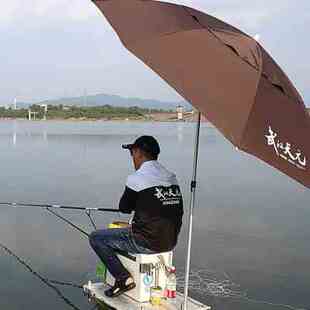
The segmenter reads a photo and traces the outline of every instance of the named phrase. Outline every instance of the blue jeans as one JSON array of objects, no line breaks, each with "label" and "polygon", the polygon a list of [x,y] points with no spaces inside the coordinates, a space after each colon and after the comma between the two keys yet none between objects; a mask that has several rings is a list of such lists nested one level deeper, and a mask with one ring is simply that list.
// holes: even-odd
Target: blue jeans
[{"label": "blue jeans", "polygon": [[132,234],[131,228],[123,228],[119,229],[117,228],[115,229],[109,229],[97,230],[91,233],[89,240],[91,246],[113,276],[116,280],[120,280],[127,279],[130,275],[117,256],[115,250],[118,250],[134,254],[154,254],[155,252],[147,248],[146,240],[138,238]]}]

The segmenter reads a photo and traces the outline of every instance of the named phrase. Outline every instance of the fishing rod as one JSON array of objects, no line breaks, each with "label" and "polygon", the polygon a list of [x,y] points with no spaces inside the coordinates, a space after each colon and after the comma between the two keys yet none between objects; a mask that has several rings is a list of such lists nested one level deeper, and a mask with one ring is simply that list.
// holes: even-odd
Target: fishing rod
[{"label": "fishing rod", "polygon": [[95,230],[97,229],[97,228],[94,221],[91,216],[91,212],[93,211],[98,212],[104,212],[119,213],[120,211],[116,209],[107,208],[95,207],[86,207],[76,206],[78,207],[61,205],[51,204],[42,204],[26,203],[0,202],[0,206],[4,206],[19,207],[32,207],[41,208],[46,210],[54,215],[58,218],[65,222],[75,229],[77,230],[84,235],[84,236],[89,237],[90,234],[69,220],[65,218],[53,210],[54,209],[61,209],[72,210],[85,211],[86,214],[90,220],[91,223]]},{"label": "fishing rod", "polygon": [[4,206],[21,207],[27,207],[48,208],[62,209],[73,210],[77,210],[92,211],[105,212],[118,213],[121,212],[117,209],[108,208],[94,207],[70,206],[61,205],[53,204],[43,204],[25,203],[5,202],[0,202],[0,205]]}]

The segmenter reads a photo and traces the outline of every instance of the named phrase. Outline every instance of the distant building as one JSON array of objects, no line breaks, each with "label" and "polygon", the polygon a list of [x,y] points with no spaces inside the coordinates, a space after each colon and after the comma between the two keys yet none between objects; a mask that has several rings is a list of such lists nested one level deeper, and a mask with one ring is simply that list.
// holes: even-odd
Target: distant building
[{"label": "distant building", "polygon": [[13,102],[14,103],[8,103],[10,104],[6,105],[6,109],[18,110],[17,109],[17,99],[15,98]]},{"label": "distant building", "polygon": [[48,105],[46,104],[41,104],[40,107],[44,109],[43,121],[44,120],[46,120],[47,119]]},{"label": "distant building", "polygon": [[180,122],[181,121],[184,119],[184,107],[180,105],[178,106],[177,106],[176,110],[177,114],[177,118]]},{"label": "distant building", "polygon": [[13,108],[15,110],[17,110],[17,98],[14,99]]},{"label": "distant building", "polygon": [[28,118],[31,122],[31,120],[36,120],[36,116],[38,113],[39,112],[34,112],[30,110],[32,109],[29,109],[28,112]]}]

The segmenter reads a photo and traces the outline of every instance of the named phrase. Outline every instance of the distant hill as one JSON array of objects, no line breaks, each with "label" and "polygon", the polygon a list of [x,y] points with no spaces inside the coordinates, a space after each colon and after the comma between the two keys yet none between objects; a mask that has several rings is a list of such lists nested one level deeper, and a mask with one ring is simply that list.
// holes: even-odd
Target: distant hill
[{"label": "distant hill", "polygon": [[[109,105],[117,107],[128,107],[137,106],[143,108],[148,108],[168,110],[175,109],[177,105],[181,105],[188,111],[192,110],[192,106],[188,102],[184,101],[173,102],[156,100],[155,99],[129,98],[116,95],[102,94],[97,94],[97,95],[74,97],[72,97],[53,99],[43,101],[30,103],[24,102],[18,102],[17,104],[19,108],[28,108],[32,104],[65,105],[70,106],[74,105],[79,106],[98,106]],[[309,107],[308,110],[310,114],[310,109],[309,104],[310,100],[305,100],[305,104]],[[304,98],[310,98],[310,96],[306,97]]]},{"label": "distant hill", "polygon": [[[61,105],[71,106],[73,105],[78,106],[98,106],[109,105],[119,107],[128,107],[137,106],[143,108],[148,108],[168,110],[175,109],[179,105],[184,106],[186,110],[191,110],[192,106],[185,101],[173,102],[168,102],[151,99],[131,98],[127,98],[115,95],[103,94],[98,94],[96,95],[87,96],[65,98],[53,99],[39,102],[31,103],[33,104]],[[27,107],[31,104],[27,103],[18,103],[18,107]]]}]

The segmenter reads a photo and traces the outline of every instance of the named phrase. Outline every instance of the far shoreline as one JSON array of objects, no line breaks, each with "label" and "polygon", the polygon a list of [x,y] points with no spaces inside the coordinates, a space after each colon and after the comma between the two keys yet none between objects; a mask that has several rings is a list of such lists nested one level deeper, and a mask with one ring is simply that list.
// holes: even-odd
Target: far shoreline
[{"label": "far shoreline", "polygon": [[13,121],[46,122],[56,121],[66,122],[125,122],[123,123],[130,122],[144,123],[151,122],[151,123],[158,122],[164,122],[187,123],[196,122],[196,117],[194,116],[185,118],[181,120],[177,119],[176,115],[166,114],[159,114],[157,115],[149,115],[142,117],[122,117],[100,118],[88,118],[84,117],[76,118],[53,118],[29,120],[28,118],[8,117],[0,117],[0,121]]},{"label": "far shoreline", "polygon": [[115,118],[109,119],[102,119],[82,118],[66,118],[68,119],[62,118],[47,119],[45,120],[41,119],[31,120],[24,118],[0,118],[0,121],[14,121],[43,122],[59,121],[68,122],[168,122],[185,123],[190,121],[171,120],[171,119],[164,120],[144,119],[119,119]]}]

